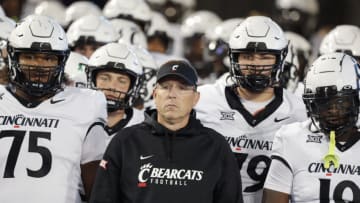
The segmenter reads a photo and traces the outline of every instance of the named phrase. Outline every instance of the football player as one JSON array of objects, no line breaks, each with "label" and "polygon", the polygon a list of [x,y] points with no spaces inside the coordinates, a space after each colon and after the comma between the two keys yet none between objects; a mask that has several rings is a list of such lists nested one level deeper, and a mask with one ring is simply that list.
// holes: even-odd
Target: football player
[{"label": "football player", "polygon": [[62,2],[58,1],[38,1],[38,2],[34,10],[34,14],[39,15],[47,16],[52,18],[62,26],[65,27],[66,23],[65,22],[65,11],[66,9]]},{"label": "football player", "polygon": [[281,71],[286,54],[288,43],[280,27],[268,17],[255,16],[246,18],[231,34],[229,44],[231,65],[230,76],[234,85],[225,86],[226,82],[217,82],[213,85],[205,85],[199,88],[201,95],[200,101],[196,107],[197,115],[205,126],[215,129],[224,135],[237,159],[242,179],[244,202],[251,203],[257,203],[261,201],[263,184],[271,161],[270,156],[275,132],[284,124],[306,119],[305,108],[301,100],[279,86]]},{"label": "football player", "polygon": [[155,107],[154,104],[152,94],[153,90],[155,86],[155,78],[158,67],[154,58],[147,50],[141,47],[137,46],[131,46],[141,65],[143,69],[142,81],[138,97],[135,100],[134,107],[141,110],[145,110],[150,109]]},{"label": "football player", "polygon": [[205,44],[204,36],[206,31],[213,28],[221,23],[223,21],[213,12],[205,10],[200,10],[202,11],[197,11],[186,17],[181,26],[181,35],[183,38],[183,44],[184,48],[183,52],[183,56],[195,66],[199,75],[199,85],[210,83],[213,83],[217,78],[211,77],[212,67],[208,65],[203,53]]},{"label": "football player", "polygon": [[196,6],[197,2],[196,0],[146,0],[146,1],[154,11],[156,11],[162,13],[170,23],[181,23],[183,19],[194,11]]},{"label": "football player", "polygon": [[102,15],[102,12],[98,5],[91,1],[74,1],[66,8],[65,13],[65,23],[67,27],[69,26],[75,21],[83,16],[91,14],[93,15],[100,16]]},{"label": "football player", "polygon": [[[184,58],[173,54],[174,53],[174,49],[179,48],[179,42],[182,41],[180,34],[177,35],[173,33],[179,33],[166,19],[161,13],[152,12],[151,24],[147,32],[147,48],[153,57],[158,67],[162,65],[171,60],[184,60]],[[152,85],[155,84],[153,80]],[[152,94],[152,91],[148,93]]]},{"label": "football player", "polygon": [[120,37],[119,34],[109,21],[105,17],[101,16],[97,16],[93,14],[91,14],[82,17],[73,22],[69,27],[67,31],[67,35],[69,43],[70,48],[74,51],[79,53],[89,58],[90,58],[94,51],[98,48],[108,43],[117,41]]},{"label": "football player", "polygon": [[316,202],[360,202],[360,186],[359,169],[360,161],[356,156],[360,148],[359,138],[360,134],[356,125],[359,111],[359,66],[354,58],[342,53],[334,53],[321,56],[314,62],[307,74],[303,98],[310,120],[283,126],[275,135],[272,156],[272,162],[264,188],[263,202],[270,203],[276,203],[301,202],[305,203]]},{"label": "football player", "polygon": [[88,80],[90,88],[98,89],[104,92],[107,100],[108,122],[105,128],[108,134],[107,144],[109,143],[113,136],[120,130],[125,127],[133,125],[142,122],[144,118],[143,112],[132,107],[135,98],[139,95],[139,91],[141,86],[141,76],[143,73],[143,69],[134,52],[128,45],[119,43],[110,43],[103,46],[96,50],[89,60],[88,73]]},{"label": "football player", "polygon": [[291,92],[295,94],[296,91],[298,87],[299,81],[299,62],[295,47],[290,43],[289,42],[288,48],[288,52],[286,57],[284,63],[281,80],[281,85],[286,89]]},{"label": "football player", "polygon": [[0,15],[0,84],[7,84],[8,80],[8,69],[7,64],[8,66],[7,55],[8,55],[7,50],[7,40],[11,32],[15,27],[16,26],[16,22],[10,18]]},{"label": "football player", "polygon": [[351,56],[357,60],[359,63],[360,61],[360,29],[358,26],[350,25],[338,25],[327,34],[322,41],[319,50],[320,55],[337,52],[342,52],[347,54]]},{"label": "football player", "polygon": [[229,47],[228,44],[229,39],[232,32],[244,19],[240,18],[231,18],[224,21],[213,28],[207,29],[204,36],[205,38],[205,44],[203,52],[205,58],[209,66],[212,66],[212,70],[210,74],[210,78],[213,77],[218,78],[225,73],[229,72],[230,66],[230,62],[228,54]]},{"label": "football player", "polygon": [[[305,38],[298,34],[290,31],[285,31],[285,35],[288,40],[290,41],[289,46],[289,50],[288,55],[293,55],[292,57],[288,56],[287,55],[286,59],[290,59],[291,63],[289,63],[288,70],[290,70],[290,71],[288,75],[292,75],[291,72],[293,72],[294,73],[292,79],[292,83],[298,85],[292,85],[290,86],[296,87],[295,91],[290,87],[295,95],[301,97],[302,97],[302,93],[304,92],[304,86],[303,81],[309,65],[309,61],[311,61],[312,51],[312,46],[309,41],[305,39]],[[292,49],[293,53],[290,53]]]},{"label": "football player", "polygon": [[[295,52],[297,56],[299,64],[298,71],[298,73],[299,81],[302,82],[305,76],[306,71],[309,64],[309,61],[311,61],[312,51],[312,46],[309,41],[302,36],[296,33],[289,31],[285,31],[285,35],[288,40],[290,41],[290,45],[292,45]],[[303,92],[303,88],[302,87],[302,91],[301,94]]]},{"label": "football player", "polygon": [[105,17],[111,20],[116,19],[125,19],[133,22],[137,24],[142,30],[142,31],[146,32],[150,24],[151,18],[151,12],[152,12],[150,8],[146,2],[142,0],[134,0],[130,1],[126,0],[108,0],[103,9],[103,13]]},{"label": "football player", "polygon": [[88,197],[98,163],[101,158],[106,146],[106,134],[104,127],[106,120],[106,101],[104,96],[101,92],[87,89],[68,87],[63,84],[64,76],[64,68],[69,52],[66,35],[61,26],[49,17],[33,15],[23,20],[10,34],[8,46],[9,59],[10,79],[8,86],[0,86],[0,109],[1,113],[0,120],[0,202],[22,202],[37,203],[42,202],[75,203],[80,201],[79,186],[82,180]]},{"label": "football player", "polygon": [[288,30],[299,34],[308,38],[312,35],[316,28],[317,23],[318,19],[317,19],[319,12],[319,1],[315,0],[275,0],[275,5],[276,9],[274,9],[274,17],[279,24],[284,30]]},{"label": "football player", "polygon": [[70,52],[70,53],[64,68],[65,74],[65,80],[67,85],[83,88],[86,88],[87,84],[86,68],[88,64],[89,59],[83,55],[80,54],[76,52]]},{"label": "football player", "polygon": [[154,52],[166,54],[168,54],[172,53],[173,44],[174,38],[173,34],[171,32],[169,23],[163,15],[159,13],[155,12],[152,13],[151,24],[147,32],[147,39],[148,47],[149,51]]},{"label": "football player", "polygon": [[110,21],[113,26],[120,35],[118,42],[120,43],[124,43],[130,45],[139,46],[144,48],[147,49],[147,44],[146,35],[137,24],[129,20],[116,18],[117,19],[113,19]]}]

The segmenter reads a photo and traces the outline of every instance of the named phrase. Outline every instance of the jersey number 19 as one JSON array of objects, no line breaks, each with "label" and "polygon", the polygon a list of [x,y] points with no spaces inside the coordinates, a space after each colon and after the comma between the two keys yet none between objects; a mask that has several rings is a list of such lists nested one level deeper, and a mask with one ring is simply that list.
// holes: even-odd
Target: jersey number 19
[{"label": "jersey number 19", "polygon": [[[360,190],[358,186],[353,182],[348,180],[344,180],[335,186],[333,194],[333,200],[337,202],[346,202],[344,201],[343,200],[343,194],[345,190],[346,189],[350,189],[353,195],[353,200],[350,202],[360,202]],[[320,181],[320,203],[328,203],[330,202],[329,198],[330,192],[330,180],[328,179],[319,179]]]}]

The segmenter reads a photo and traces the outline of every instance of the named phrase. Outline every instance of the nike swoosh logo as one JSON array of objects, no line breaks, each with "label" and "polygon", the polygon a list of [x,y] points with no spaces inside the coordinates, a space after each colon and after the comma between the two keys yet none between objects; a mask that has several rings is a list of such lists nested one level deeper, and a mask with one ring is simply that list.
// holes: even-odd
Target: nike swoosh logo
[{"label": "nike swoosh logo", "polygon": [[275,117],[274,122],[280,122],[284,120],[291,118],[289,117],[285,117],[280,119],[276,118]]},{"label": "nike swoosh logo", "polygon": [[141,160],[143,160],[148,159],[154,156],[155,155],[143,156],[141,154],[140,159]]},{"label": "nike swoosh logo", "polygon": [[66,99],[55,100],[51,99],[50,102],[51,104],[55,104],[63,101]]}]

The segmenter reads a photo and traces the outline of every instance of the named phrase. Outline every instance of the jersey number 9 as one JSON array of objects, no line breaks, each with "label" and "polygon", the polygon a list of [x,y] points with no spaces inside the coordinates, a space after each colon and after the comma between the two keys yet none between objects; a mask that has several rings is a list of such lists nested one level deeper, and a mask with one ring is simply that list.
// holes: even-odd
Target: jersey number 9
[{"label": "jersey number 9", "polygon": [[[271,161],[272,160],[268,157],[264,155],[259,155],[254,157],[250,160],[248,164],[247,171],[248,174],[251,179],[258,182],[258,183],[255,184],[251,186],[246,187],[243,192],[255,192],[263,188],[264,183],[268,172]],[[243,164],[248,156],[248,154],[243,153],[241,154],[235,154],[238,162],[239,169],[241,170]],[[265,165],[264,169],[259,173],[257,172],[257,168],[258,166],[262,161]]]}]

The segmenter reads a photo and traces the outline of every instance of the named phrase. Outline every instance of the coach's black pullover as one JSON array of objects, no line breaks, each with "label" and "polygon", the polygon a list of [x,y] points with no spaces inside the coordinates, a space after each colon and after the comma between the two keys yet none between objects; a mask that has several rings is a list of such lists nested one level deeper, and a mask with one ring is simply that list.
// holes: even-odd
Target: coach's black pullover
[{"label": "coach's black pullover", "polygon": [[156,122],[156,111],[151,111],[143,123],[124,129],[117,134],[110,143],[98,170],[96,179],[91,197],[91,203],[233,203],[242,202],[241,191],[241,185],[238,167],[231,151],[223,136],[211,129],[205,127],[192,116],[186,127],[177,131],[171,131]]}]

